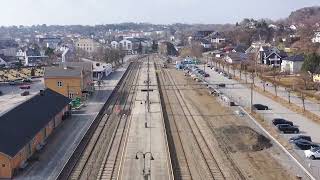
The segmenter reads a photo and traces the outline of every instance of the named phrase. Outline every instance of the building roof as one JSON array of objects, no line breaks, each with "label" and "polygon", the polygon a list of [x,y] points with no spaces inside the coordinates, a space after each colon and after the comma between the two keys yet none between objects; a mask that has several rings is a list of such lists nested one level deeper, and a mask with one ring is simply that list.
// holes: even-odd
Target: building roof
[{"label": "building roof", "polygon": [[238,44],[240,45],[237,45],[234,49],[235,52],[244,53],[245,53],[248,48],[248,46],[242,44]]},{"label": "building roof", "polygon": [[46,67],[44,73],[44,78],[57,77],[81,77],[82,69],[83,68],[77,67],[73,67],[67,66],[67,68],[63,68],[62,66],[59,66],[55,67]]},{"label": "building roof", "polygon": [[82,73],[91,73],[92,71],[92,63],[88,62],[65,62],[65,69],[64,66],[61,62],[59,65],[59,66],[50,67],[46,67],[44,72],[44,76],[45,78],[56,77],[80,77]]},{"label": "building roof", "polygon": [[244,61],[248,59],[248,58],[247,54],[243,53],[233,52],[232,53],[228,53],[227,56],[228,57],[232,59],[232,61]]},{"label": "building roof", "polygon": [[46,89],[46,90],[21,104],[0,117],[0,152],[1,152],[11,157],[13,157],[42,129],[65,107],[70,103],[70,99],[50,89]]},{"label": "building roof", "polygon": [[299,55],[295,55],[284,58],[283,60],[295,62],[303,62],[304,60],[304,55],[300,54]]}]

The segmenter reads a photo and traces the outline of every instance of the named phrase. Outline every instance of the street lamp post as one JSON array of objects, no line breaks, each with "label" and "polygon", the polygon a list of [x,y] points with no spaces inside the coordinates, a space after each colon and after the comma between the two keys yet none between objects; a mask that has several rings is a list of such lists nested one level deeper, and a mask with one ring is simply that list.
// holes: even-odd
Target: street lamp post
[{"label": "street lamp post", "polygon": [[151,152],[148,152],[144,153],[140,151],[136,153],[136,155],[135,159],[139,159],[139,155],[138,157],[139,154],[142,155],[143,161],[144,159],[143,169],[142,174],[143,172],[144,179],[146,179],[147,180],[149,175],[151,175],[151,166],[150,164],[150,168],[147,172],[146,169],[146,158],[149,153],[150,155],[150,161],[153,160],[154,160],[154,158]]}]

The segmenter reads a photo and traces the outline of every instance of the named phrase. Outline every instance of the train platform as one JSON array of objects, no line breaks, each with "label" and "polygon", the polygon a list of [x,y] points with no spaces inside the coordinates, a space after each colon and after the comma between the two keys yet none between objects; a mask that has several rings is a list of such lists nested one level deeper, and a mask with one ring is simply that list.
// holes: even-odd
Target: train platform
[{"label": "train platform", "polygon": [[[119,173],[119,179],[138,180],[145,178],[148,179],[173,179],[168,146],[160,100],[159,91],[157,85],[156,73],[153,62],[150,59],[149,66],[149,78],[150,82],[149,91],[148,90],[148,63],[146,60],[143,64],[140,75],[134,105],[132,109],[132,115],[130,120],[130,124],[127,141],[121,162],[122,164]],[[148,101],[148,95],[149,97],[149,104]]]}]

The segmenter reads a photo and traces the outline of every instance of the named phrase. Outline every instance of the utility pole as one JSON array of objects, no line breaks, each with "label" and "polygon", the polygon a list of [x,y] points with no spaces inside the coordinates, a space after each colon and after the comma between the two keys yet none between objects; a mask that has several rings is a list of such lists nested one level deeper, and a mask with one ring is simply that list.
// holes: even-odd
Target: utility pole
[{"label": "utility pole", "polygon": [[251,83],[251,93],[250,106],[251,114],[253,111],[253,83]]}]

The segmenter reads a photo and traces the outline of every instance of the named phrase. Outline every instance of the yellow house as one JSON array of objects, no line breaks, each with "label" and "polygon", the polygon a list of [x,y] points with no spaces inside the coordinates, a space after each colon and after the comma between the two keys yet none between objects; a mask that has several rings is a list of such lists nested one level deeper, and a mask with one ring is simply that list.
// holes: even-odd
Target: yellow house
[{"label": "yellow house", "polygon": [[76,97],[82,97],[93,90],[93,77],[92,64],[88,62],[71,62],[65,63],[55,67],[45,67],[44,77],[45,87],[53,90],[63,95],[72,99]]}]

